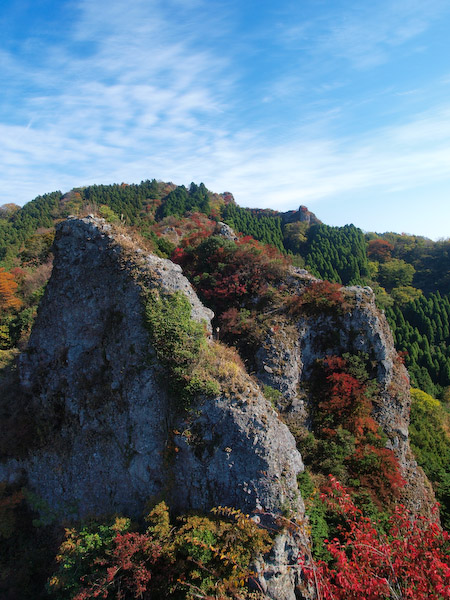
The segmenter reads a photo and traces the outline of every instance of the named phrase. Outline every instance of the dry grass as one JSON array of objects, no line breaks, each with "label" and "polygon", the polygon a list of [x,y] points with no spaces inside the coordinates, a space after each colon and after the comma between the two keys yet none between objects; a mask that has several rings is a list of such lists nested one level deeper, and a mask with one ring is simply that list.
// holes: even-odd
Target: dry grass
[{"label": "dry grass", "polygon": [[216,341],[212,341],[205,346],[200,355],[197,368],[209,378],[211,378],[218,382],[221,392],[227,395],[234,395],[241,396],[248,393],[253,387],[251,380],[246,372],[244,365],[239,355],[236,350]]},{"label": "dry grass", "polygon": [[137,230],[122,224],[117,224],[111,225],[111,236],[121,248],[123,248],[124,252],[133,255],[139,254],[140,250],[149,252],[153,252],[155,249],[151,240],[146,239],[139,234]]}]

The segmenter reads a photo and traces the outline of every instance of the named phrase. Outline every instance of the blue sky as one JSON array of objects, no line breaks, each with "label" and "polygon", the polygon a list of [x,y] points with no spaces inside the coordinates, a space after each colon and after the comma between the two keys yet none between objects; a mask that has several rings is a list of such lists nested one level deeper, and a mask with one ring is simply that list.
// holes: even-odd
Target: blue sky
[{"label": "blue sky", "polygon": [[42,193],[95,183],[134,182],[154,178],[179,184],[202,181],[215,192],[231,191],[240,205],[290,210],[304,203],[327,224],[340,225],[352,222],[365,230],[408,232],[435,238],[450,236],[450,1],[438,0],[225,0],[3,0],[0,10],[0,162],[1,170],[0,201],[22,204]]}]

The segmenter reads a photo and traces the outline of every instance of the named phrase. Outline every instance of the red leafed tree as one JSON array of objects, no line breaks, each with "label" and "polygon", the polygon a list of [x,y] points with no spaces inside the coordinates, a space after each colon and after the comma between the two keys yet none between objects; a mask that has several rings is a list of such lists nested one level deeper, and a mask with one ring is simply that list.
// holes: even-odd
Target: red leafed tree
[{"label": "red leafed tree", "polygon": [[379,261],[384,262],[391,258],[391,254],[395,247],[389,242],[385,240],[381,239],[374,239],[369,242],[367,251],[370,259]]},{"label": "red leafed tree", "polygon": [[94,574],[81,577],[83,588],[74,596],[73,600],[86,600],[94,598],[114,598],[118,599],[133,598],[143,598],[143,594],[147,592],[150,581],[153,575],[152,566],[160,559],[161,549],[159,545],[150,539],[148,535],[130,532],[122,533],[118,532],[113,542],[113,547],[108,556],[104,558],[98,557],[95,562]]},{"label": "red leafed tree", "polygon": [[362,370],[360,360],[358,372],[345,357],[328,356],[317,364],[318,372],[316,376],[316,394],[320,399],[317,405],[318,409],[314,417],[316,433],[323,439],[335,436],[338,428],[342,427],[354,436],[354,448],[344,461],[349,474],[368,490],[376,504],[387,504],[393,501],[405,483],[400,473],[399,464],[392,450],[385,448],[382,434],[379,426],[372,415],[373,406],[371,398],[376,389],[371,390],[371,383],[368,374]]},{"label": "red leafed tree", "polygon": [[[374,522],[358,509],[346,489],[335,479],[330,476],[330,487],[321,497],[323,502],[344,520],[339,529],[339,537],[325,542],[334,562],[331,567],[322,561],[306,564],[303,568],[307,579],[316,586],[318,600],[450,600],[450,536],[435,522],[424,517],[415,517],[402,505],[397,505],[389,523],[389,528],[386,534],[379,533]],[[304,563],[305,558],[299,554],[300,565]]]},{"label": "red leafed tree", "polygon": [[11,309],[16,309],[20,307],[22,303],[20,299],[16,295],[18,285],[14,279],[13,275],[2,268],[0,268],[0,309],[8,310]]},{"label": "red leafed tree", "polygon": [[347,372],[348,365],[344,358],[336,356],[327,356],[323,363],[325,378],[322,383],[323,395],[318,405],[321,418],[325,424],[336,426],[342,424],[359,439],[368,432],[376,433],[379,427],[371,416],[372,403],[368,394],[366,383]]},{"label": "red leafed tree", "polygon": [[349,307],[348,302],[346,301],[340,284],[330,282],[326,281],[312,281],[301,295],[294,295],[288,300],[287,305],[288,312],[294,316],[298,316],[299,314],[306,313],[314,315],[323,313],[340,314],[344,313]]},{"label": "red leafed tree", "polygon": [[282,277],[287,263],[285,258],[275,248],[264,246],[249,236],[244,237],[237,241],[226,240],[215,235],[205,240],[196,247],[176,248],[171,257],[173,261],[181,265],[184,271],[194,283],[197,291],[204,300],[209,303],[218,315],[232,307],[239,307],[245,299],[262,295],[270,284]]}]

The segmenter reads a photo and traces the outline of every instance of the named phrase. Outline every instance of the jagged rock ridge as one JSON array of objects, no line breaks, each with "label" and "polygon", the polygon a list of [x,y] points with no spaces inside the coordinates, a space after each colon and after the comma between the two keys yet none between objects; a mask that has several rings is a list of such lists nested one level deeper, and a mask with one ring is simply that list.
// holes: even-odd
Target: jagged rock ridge
[{"label": "jagged rock ridge", "polygon": [[[90,217],[83,219],[69,219],[56,227],[54,267],[26,351],[20,358],[21,384],[31,396],[39,438],[26,458],[8,460],[0,468],[0,480],[12,481],[25,476],[24,483],[46,503],[57,518],[99,516],[121,511],[133,516],[142,514],[147,502],[164,498],[174,510],[185,512],[190,509],[208,510],[217,505],[237,507],[248,513],[256,510],[277,514],[288,508],[300,517],[305,512],[295,479],[303,465],[293,437],[254,382],[239,365],[235,365],[243,393],[225,392],[213,398],[200,397],[189,411],[179,410],[167,383],[167,372],[157,357],[143,320],[143,289],[155,288],[161,295],[181,292],[190,300],[192,319],[204,322],[209,331],[212,312],[202,306],[180,267],[169,261],[144,253],[126,236],[115,231],[101,219]],[[260,578],[262,586],[272,598],[294,600],[294,570],[286,564],[279,564],[279,552],[273,560],[269,558]],[[288,534],[280,543],[286,548],[284,560],[295,564],[294,542]]]},{"label": "jagged rock ridge", "polygon": [[[373,408],[373,417],[388,438],[388,446],[394,453],[399,462],[401,473],[406,482],[402,499],[413,512],[428,512],[434,501],[434,496],[427,478],[415,460],[409,445],[408,431],[411,400],[409,376],[395,349],[392,335],[385,317],[376,307],[374,294],[370,288],[356,286],[343,288],[347,297],[351,298],[350,306],[344,315],[339,316],[327,314],[305,315],[269,330],[267,338],[256,354],[257,376],[261,384],[269,385],[281,392],[281,401],[278,407],[288,423],[301,424],[308,428],[310,424],[310,408],[308,394],[308,383],[317,360],[332,355],[341,356],[344,352],[368,354],[377,366],[376,378],[379,388],[378,396]],[[293,269],[290,284],[294,293],[301,291],[311,280],[311,275],[299,269]]]},{"label": "jagged rock ridge", "polygon": [[[248,377],[246,397],[204,399],[187,415],[174,411],[162,367],[158,362],[143,323],[142,280],[164,293],[179,291],[186,294],[192,306],[192,318],[209,323],[212,313],[203,307],[179,267],[167,260],[124,250],[124,240],[113,236],[109,226],[100,220],[89,218],[81,220],[70,219],[58,227],[55,245],[55,265],[26,353],[22,355],[20,367],[22,385],[32,394],[36,412],[49,426],[40,447],[29,460],[27,471],[29,483],[52,505],[65,511],[65,505],[77,503],[76,513],[80,516],[118,510],[137,513],[148,499],[159,494],[170,494],[172,505],[180,509],[207,508],[220,503],[250,509],[278,510],[283,502],[293,501],[297,492],[294,475],[303,467],[291,435]],[[171,464],[167,451],[170,439],[178,451]],[[185,432],[195,429],[197,444]],[[141,273],[138,279],[132,273],[137,270]]]},{"label": "jagged rock ridge", "polygon": [[[206,510],[218,504],[237,507],[249,512],[260,510],[275,514],[287,508],[302,517],[303,503],[297,489],[296,474],[304,468],[292,436],[250,377],[237,365],[242,385],[241,393],[222,393],[213,398],[200,398],[188,413],[177,410],[167,383],[167,371],[159,361],[143,322],[143,289],[157,289],[161,294],[182,293],[190,300],[192,318],[205,323],[210,332],[212,314],[200,302],[178,265],[143,252],[125,235],[99,219],[68,219],[57,227],[54,268],[26,351],[20,359],[21,386],[31,395],[39,431],[39,440],[26,459],[11,459],[0,466],[0,480],[11,480],[25,474],[27,485],[47,502],[56,514],[77,518],[123,511],[131,515],[140,514],[147,501],[164,498],[179,512],[192,508]],[[308,411],[304,389],[315,360],[328,354],[355,351],[369,352],[377,362],[381,396],[375,414],[399,460],[417,509],[427,504],[426,481],[411,456],[407,436],[410,385],[404,368],[398,361],[386,320],[375,308],[371,291],[363,288],[347,289],[354,297],[354,306],[337,323],[328,315],[301,318],[272,331],[256,356],[259,381],[280,390],[283,400],[278,410],[307,423]],[[262,569],[261,581],[270,598],[294,600],[295,548],[292,538],[280,537],[272,559]],[[312,279],[308,273],[293,268],[291,286],[296,291]]]}]

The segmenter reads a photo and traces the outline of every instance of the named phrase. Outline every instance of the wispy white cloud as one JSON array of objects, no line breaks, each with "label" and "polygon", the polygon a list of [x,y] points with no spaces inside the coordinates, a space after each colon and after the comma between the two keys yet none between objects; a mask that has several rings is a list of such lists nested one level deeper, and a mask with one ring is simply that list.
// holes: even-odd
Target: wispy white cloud
[{"label": "wispy white cloud", "polygon": [[387,62],[393,50],[420,37],[432,24],[449,12],[448,3],[444,0],[431,0],[426,3],[419,0],[384,0],[377,2],[337,4],[335,9],[331,8],[313,19],[299,24],[294,23],[287,26],[282,40],[313,55],[326,55],[331,65],[338,59],[344,60],[357,69],[367,69]]},{"label": "wispy white cloud", "polygon": [[[277,86],[267,91],[267,104],[310,95],[300,120],[285,124],[283,131],[273,138],[270,125],[240,122],[238,112],[250,96],[240,96],[243,72],[234,52],[227,52],[226,42],[230,31],[229,12],[212,15],[209,2],[202,0],[135,0],[128,6],[120,0],[78,0],[74,20],[63,33],[39,55],[38,65],[3,51],[6,68],[2,76],[23,93],[15,103],[5,95],[0,102],[0,163],[3,167],[0,202],[25,202],[40,193],[92,183],[131,182],[154,177],[179,183],[202,181],[214,191],[232,190],[240,204],[290,209],[301,203],[311,203],[372,188],[388,191],[410,189],[430,182],[450,180],[450,106],[430,106],[428,111],[402,118],[401,124],[379,127],[367,125],[362,132],[347,131],[343,138],[335,124],[365,99],[340,99],[332,106],[320,103],[320,94],[331,94],[345,86],[345,76],[314,82],[316,95],[312,97],[307,76],[303,81],[288,69],[280,75]],[[434,0],[426,7],[415,0],[399,0],[394,3],[384,1],[364,6],[355,14],[344,13],[340,20],[323,22],[315,46],[307,51],[318,55],[332,46],[335,54],[359,68],[385,59],[384,52],[418,36],[443,9],[443,2]],[[309,37],[312,31],[309,24],[291,32],[291,44],[295,36]],[[172,18],[176,7],[178,18]]]},{"label": "wispy white cloud", "polygon": [[[3,116],[0,156],[4,165],[20,165],[24,171],[49,179],[73,182],[86,176],[90,180],[122,171],[117,165],[128,165],[143,155],[149,164],[153,156],[177,155],[179,161],[184,154],[193,154],[210,139],[221,134],[217,123],[224,111],[222,97],[228,94],[232,85],[232,77],[224,71],[224,58],[193,44],[192,23],[187,19],[173,23],[166,17],[167,4],[153,0],[137,0],[129,6],[117,1],[82,1],[78,5],[78,20],[71,31],[69,25],[64,43],[48,47],[38,70],[31,64],[4,52],[11,85],[22,87],[21,101],[15,106],[6,107],[15,113]],[[21,202],[30,188],[16,180],[16,173],[9,170],[5,177],[0,202],[15,196]],[[95,50],[87,54],[72,54],[72,44],[95,41]],[[160,176],[147,167],[141,176]],[[34,193],[42,191],[39,184]],[[185,2],[182,13],[188,9]]]}]

